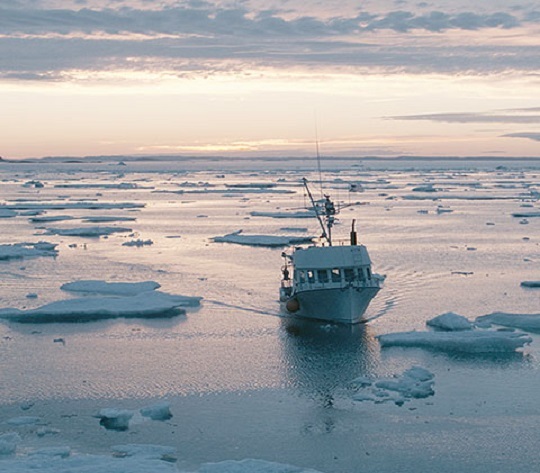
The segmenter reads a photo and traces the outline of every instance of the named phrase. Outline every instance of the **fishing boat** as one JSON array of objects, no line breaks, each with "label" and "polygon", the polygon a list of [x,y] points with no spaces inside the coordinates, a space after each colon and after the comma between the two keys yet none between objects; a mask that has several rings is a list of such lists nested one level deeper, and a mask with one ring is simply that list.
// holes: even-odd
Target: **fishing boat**
[{"label": "fishing boat", "polygon": [[364,321],[364,314],[370,302],[380,290],[383,277],[372,273],[370,258],[366,247],[358,243],[355,221],[353,219],[349,240],[343,244],[334,244],[332,240],[332,231],[338,211],[329,195],[323,194],[324,198],[319,201],[315,200],[308,186],[308,181],[304,178],[303,183],[315,214],[322,229],[322,234],[319,243],[306,247],[297,247],[290,253],[282,252],[285,262],[282,268],[282,275],[280,291],[280,300],[284,311],[288,314],[300,317],[349,324],[354,324]]}]

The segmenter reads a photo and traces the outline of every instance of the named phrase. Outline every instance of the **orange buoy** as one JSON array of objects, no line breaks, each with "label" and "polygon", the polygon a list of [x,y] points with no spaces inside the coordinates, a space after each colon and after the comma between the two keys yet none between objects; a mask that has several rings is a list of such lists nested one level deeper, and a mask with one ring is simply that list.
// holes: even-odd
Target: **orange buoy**
[{"label": "orange buoy", "polygon": [[290,298],[286,303],[286,310],[293,313],[299,310],[300,306],[298,300],[295,298]]}]

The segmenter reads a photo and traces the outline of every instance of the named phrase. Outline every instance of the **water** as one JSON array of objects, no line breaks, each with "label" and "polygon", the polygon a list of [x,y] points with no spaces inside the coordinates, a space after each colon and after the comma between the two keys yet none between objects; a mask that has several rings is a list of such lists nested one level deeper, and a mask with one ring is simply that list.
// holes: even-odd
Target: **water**
[{"label": "water", "polygon": [[[374,471],[531,471],[539,464],[535,446],[538,441],[538,334],[523,353],[501,356],[468,356],[413,349],[380,349],[376,335],[398,331],[425,330],[425,321],[449,310],[472,318],[495,311],[540,313],[540,291],[519,287],[522,280],[540,280],[540,218],[531,218],[523,225],[511,212],[539,210],[540,167],[527,162],[522,169],[495,169],[495,165],[469,170],[445,169],[439,162],[430,169],[391,168],[372,170],[345,162],[324,173],[325,190],[344,203],[363,202],[343,210],[334,234],[347,236],[351,219],[356,219],[360,242],[367,245],[377,273],[387,275],[385,286],[368,308],[369,324],[351,328],[285,319],[279,315],[278,292],[282,250],[213,243],[211,238],[242,229],[245,234],[284,234],[283,227],[308,227],[307,234],[318,235],[317,221],[252,217],[249,212],[297,209],[305,204],[300,178],[317,179],[316,174],[297,170],[297,164],[281,161],[261,170],[261,163],[219,171],[219,163],[135,163],[13,165],[2,163],[0,197],[8,205],[21,198],[39,202],[72,202],[80,200],[145,203],[142,210],[50,210],[46,215],[107,215],[136,217],[137,221],[100,224],[132,227],[133,234],[115,234],[101,239],[47,235],[39,227],[77,227],[87,225],[78,220],[32,225],[25,216],[1,220],[0,244],[44,240],[58,244],[59,257],[0,262],[0,307],[30,308],[71,296],[59,289],[62,283],[80,279],[119,281],[157,280],[165,292],[205,297],[202,306],[182,316],[161,320],[121,319],[81,324],[0,325],[0,432],[14,430],[1,421],[24,414],[40,416],[60,434],[37,438],[34,427],[20,427],[25,447],[68,444],[81,453],[101,453],[120,443],[155,443],[179,447],[179,465],[195,469],[201,462],[254,457],[314,468],[326,472]],[[415,364],[435,373],[435,396],[398,405],[353,401],[348,382],[361,375],[377,377],[397,375]],[[139,408],[162,398],[171,401],[172,421],[136,423],[126,432],[107,432],[92,415],[104,406]],[[272,183],[277,187],[262,193],[219,191],[227,184]],[[138,189],[58,188],[66,184],[107,184],[136,182]],[[137,238],[154,241],[152,246],[126,247],[121,244]],[[347,193],[348,181],[362,181],[365,193]],[[411,188],[428,183],[441,190],[435,193],[414,192]],[[410,200],[409,196],[451,196],[440,201]],[[43,188],[22,187],[33,178],[46,184]],[[25,403],[34,404],[27,414],[20,409]],[[438,205],[453,212],[436,214]],[[187,187],[184,182],[212,184]],[[470,200],[481,195],[493,200]]]}]

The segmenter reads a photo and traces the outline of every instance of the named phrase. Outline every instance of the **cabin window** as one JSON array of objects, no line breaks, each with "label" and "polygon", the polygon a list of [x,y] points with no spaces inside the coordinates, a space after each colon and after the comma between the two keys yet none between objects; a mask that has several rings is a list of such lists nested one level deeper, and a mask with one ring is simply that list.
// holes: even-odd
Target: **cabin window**
[{"label": "cabin window", "polygon": [[359,277],[361,281],[365,281],[366,279],[366,275],[364,271],[364,268],[359,268],[358,271]]},{"label": "cabin window", "polygon": [[368,279],[371,279],[372,278],[371,269],[368,267],[366,268],[367,274]]},{"label": "cabin window", "polygon": [[301,283],[305,283],[306,279],[305,275],[305,271],[296,271],[295,274],[295,276],[297,276],[299,282]]},{"label": "cabin window", "polygon": [[353,268],[345,268],[344,271],[344,277],[346,282],[350,282],[355,280],[355,273]]},{"label": "cabin window", "polygon": [[317,270],[317,274],[318,282],[321,283],[328,283],[329,281],[328,275],[328,271],[326,270]]},{"label": "cabin window", "polygon": [[339,283],[341,280],[341,276],[340,269],[338,268],[335,268],[331,269],[331,278],[332,282],[337,283]]},{"label": "cabin window", "polygon": [[314,271],[312,270],[307,270],[307,279],[309,283],[313,283],[315,282],[315,278]]}]

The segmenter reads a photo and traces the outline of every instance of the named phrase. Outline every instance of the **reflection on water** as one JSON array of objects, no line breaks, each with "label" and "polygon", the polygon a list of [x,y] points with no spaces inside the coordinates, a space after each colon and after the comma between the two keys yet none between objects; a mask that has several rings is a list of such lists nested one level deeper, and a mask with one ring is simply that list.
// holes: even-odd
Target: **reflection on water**
[{"label": "reflection on water", "polygon": [[280,337],[282,353],[286,370],[285,375],[290,386],[294,387],[302,394],[315,400],[324,407],[332,407],[337,390],[345,389],[349,383],[358,376],[368,376],[374,374],[379,362],[379,344],[370,333],[370,328],[364,324],[351,325],[329,324],[325,322],[292,318],[283,318],[281,322],[282,326],[282,332]]}]

